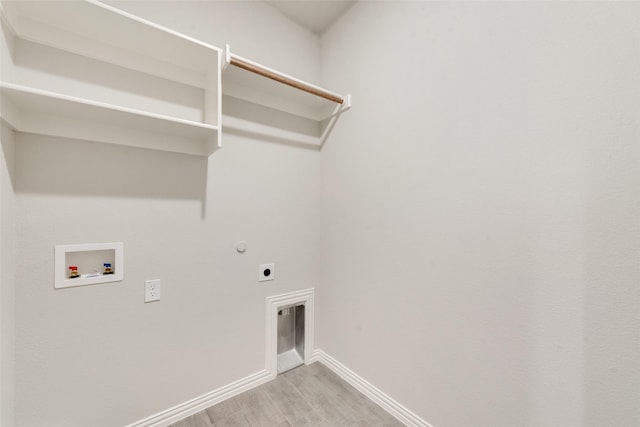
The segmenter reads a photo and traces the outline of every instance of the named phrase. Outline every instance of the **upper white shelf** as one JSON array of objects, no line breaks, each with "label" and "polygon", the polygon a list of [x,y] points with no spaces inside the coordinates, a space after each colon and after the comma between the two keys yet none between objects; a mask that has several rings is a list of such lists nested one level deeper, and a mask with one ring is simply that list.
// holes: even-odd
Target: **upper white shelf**
[{"label": "upper white shelf", "polygon": [[[0,16],[8,50],[12,58],[2,68],[13,72],[6,74],[8,82],[1,85],[3,119],[19,131],[141,147],[199,155],[209,155],[220,146],[220,129],[222,125],[221,104],[222,93],[238,99],[269,108],[276,114],[280,111],[310,120],[319,132],[309,137],[292,132],[279,132],[275,138],[299,141],[302,137],[321,147],[327,139],[340,115],[351,107],[351,96],[342,96],[230,53],[229,47],[225,51],[94,0],[54,1],[32,1],[0,0]],[[19,66],[14,61],[21,56],[18,50],[28,47],[29,43],[14,43],[15,38],[38,44],[122,67],[133,73],[142,73],[184,85],[183,92],[194,87],[203,90],[202,121],[192,121],[141,110],[139,101],[133,105],[114,105],[112,94],[102,97],[112,89],[108,83],[103,91],[84,92],[81,86],[73,86],[74,78],[63,82],[60,76],[26,73],[17,78]],[[244,122],[226,121],[225,126],[246,127]],[[248,124],[249,131],[256,133],[257,122]],[[163,87],[160,83],[158,100],[162,102]],[[131,100],[116,96],[117,104]],[[45,85],[38,79],[49,79]]]},{"label": "upper white shelf", "polygon": [[210,125],[103,103],[26,87],[8,83],[0,82],[0,117],[17,131],[132,146],[204,156],[211,154],[218,146],[218,127]]},{"label": "upper white shelf", "polygon": [[220,64],[220,49],[197,40],[178,33],[94,0],[74,1],[19,1],[3,0],[1,4],[3,18],[15,35],[23,39],[64,50],[156,76],[201,88],[209,88],[212,84],[211,79],[217,80]]}]

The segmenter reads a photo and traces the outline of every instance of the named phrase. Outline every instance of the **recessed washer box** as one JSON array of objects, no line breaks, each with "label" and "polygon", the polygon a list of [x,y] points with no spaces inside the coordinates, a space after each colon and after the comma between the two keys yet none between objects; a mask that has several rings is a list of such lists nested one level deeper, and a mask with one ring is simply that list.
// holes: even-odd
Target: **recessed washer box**
[{"label": "recessed washer box", "polygon": [[[103,243],[60,245],[55,245],[55,261],[54,288],[63,288],[121,281],[123,280],[124,267],[123,242],[113,242],[111,243]],[[71,278],[69,274],[71,265],[77,267],[78,277]],[[111,274],[105,274],[105,263],[111,264]]]}]

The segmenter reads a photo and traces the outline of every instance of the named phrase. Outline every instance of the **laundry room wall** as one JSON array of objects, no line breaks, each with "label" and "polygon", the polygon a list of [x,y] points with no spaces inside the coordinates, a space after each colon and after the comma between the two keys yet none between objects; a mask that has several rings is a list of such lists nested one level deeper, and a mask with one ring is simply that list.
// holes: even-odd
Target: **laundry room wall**
[{"label": "laundry room wall", "polygon": [[[16,251],[16,365],[15,418],[17,426],[114,426],[132,423],[265,369],[265,296],[318,286],[319,279],[320,161],[318,150],[267,141],[249,133],[225,132],[223,116],[222,148],[207,158],[114,145],[25,134],[16,135],[15,153]],[[161,2],[111,2],[114,6],[221,48],[228,42],[238,54],[312,81],[319,81],[319,39],[291,22],[270,6],[261,2]],[[192,115],[200,95],[195,90],[176,86],[176,93],[185,93],[184,105],[158,101],[153,90],[158,79],[118,80],[122,71],[114,66],[104,75],[94,74],[95,62],[52,50],[58,60],[42,68],[38,47],[25,42],[23,47],[34,54],[16,59],[20,74],[54,90],[59,84],[93,93],[108,91],[114,96],[131,96],[116,89],[129,86],[136,92],[135,102]],[[53,286],[53,257],[55,244],[124,242],[125,268],[123,282],[54,290]],[[161,301],[144,304],[144,280],[161,279]],[[276,263],[276,280],[258,284],[258,265],[267,262]],[[237,241],[247,241],[246,254],[236,252]]]},{"label": "laundry room wall", "polygon": [[14,424],[14,392],[15,346],[15,303],[16,281],[15,276],[16,268],[15,249],[16,241],[15,218],[15,195],[13,185],[15,143],[12,132],[6,125],[0,123],[0,267],[0,409],[0,425],[9,426]]},{"label": "laundry room wall", "polygon": [[323,85],[353,94],[354,107],[336,129],[323,151],[322,280],[318,302],[320,320],[319,347],[434,426],[635,426],[640,422],[640,205],[640,35],[638,3],[580,2],[373,2],[357,2],[322,39]]}]

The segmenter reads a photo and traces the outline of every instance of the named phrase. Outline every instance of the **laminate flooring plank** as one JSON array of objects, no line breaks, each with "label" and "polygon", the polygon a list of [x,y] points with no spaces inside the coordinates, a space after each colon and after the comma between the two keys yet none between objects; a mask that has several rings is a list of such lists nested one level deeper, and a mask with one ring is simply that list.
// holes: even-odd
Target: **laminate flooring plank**
[{"label": "laminate flooring plank", "polygon": [[317,393],[312,402],[317,412],[325,419],[336,425],[343,426],[350,425],[360,418],[353,410],[349,401],[344,399],[336,394],[323,382],[313,378],[310,378],[302,382],[301,386],[308,388],[315,388]]},{"label": "laminate flooring plank", "polygon": [[382,408],[369,399],[363,399],[363,403],[366,409],[360,412],[363,414],[363,419],[369,423],[369,425],[373,425],[383,427],[404,427],[404,424],[398,420]]},{"label": "laminate flooring plank", "polygon": [[342,400],[318,378],[312,375],[305,375],[305,371],[295,370],[285,375],[285,378],[293,384],[311,405],[319,415],[331,425],[336,427],[349,426],[358,421],[359,417],[357,416],[347,403]]},{"label": "laminate flooring plank", "polygon": [[271,400],[262,386],[243,393],[237,396],[238,402],[251,426],[254,427],[274,427],[286,420],[282,414]]},{"label": "laminate flooring plank", "polygon": [[173,425],[170,427],[403,427],[403,424],[321,363],[316,362],[310,365],[305,365],[277,376],[274,380],[224,401]]},{"label": "laminate flooring plank", "polygon": [[314,376],[318,377],[322,382],[344,402],[348,402],[350,406],[357,414],[361,416],[363,421],[371,425],[388,426],[403,426],[393,417],[352,386],[340,378],[332,371],[322,365],[318,364],[319,368],[314,371]]},{"label": "laminate flooring plank", "polygon": [[364,399],[369,400],[369,399],[356,389],[333,372],[319,363],[315,363],[309,367],[313,368],[310,372],[328,388],[340,399],[345,401],[350,400],[360,401]]},{"label": "laminate flooring plank", "polygon": [[396,419],[396,418],[389,414],[381,408],[374,404],[373,403],[370,407],[363,410],[360,406],[356,412],[361,415],[362,419],[360,420],[365,423],[365,425],[371,426],[386,427],[402,427],[405,425]]},{"label": "laminate flooring plank", "polygon": [[291,425],[302,426],[318,425],[322,420],[321,416],[315,412],[313,408],[296,388],[284,376],[278,376],[276,379],[264,385],[265,392]]},{"label": "laminate flooring plank", "polygon": [[233,397],[228,399],[206,409],[207,412],[212,422],[215,423],[223,420],[240,411],[241,411],[240,405],[235,397]]},{"label": "laminate flooring plank", "polygon": [[238,412],[234,413],[223,419],[214,423],[214,427],[252,427],[251,423],[247,419],[243,411],[239,410]]},{"label": "laminate flooring plank", "polygon": [[213,427],[207,414],[206,411],[201,411],[189,417],[171,425],[170,427]]},{"label": "laminate flooring plank", "polygon": [[394,417],[348,383],[328,368],[320,363],[315,363],[308,366],[308,372],[319,380],[341,400],[350,406],[356,417],[362,425],[384,427],[400,427],[405,425]]},{"label": "laminate flooring plank", "polygon": [[309,365],[311,374],[318,378],[339,397],[345,402],[349,402],[354,411],[362,416],[362,421],[370,425],[385,427],[400,427],[405,425],[399,421],[348,383],[341,378],[327,367],[319,363]]}]

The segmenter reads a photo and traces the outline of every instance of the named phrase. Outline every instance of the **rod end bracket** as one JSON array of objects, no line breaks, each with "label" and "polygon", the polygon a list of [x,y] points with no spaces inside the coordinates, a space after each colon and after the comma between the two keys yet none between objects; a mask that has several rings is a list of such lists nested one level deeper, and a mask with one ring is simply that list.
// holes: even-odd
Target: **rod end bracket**
[{"label": "rod end bracket", "polygon": [[231,61],[231,54],[230,45],[226,43],[224,51],[224,55],[222,63],[222,69],[223,71],[230,65]]}]

